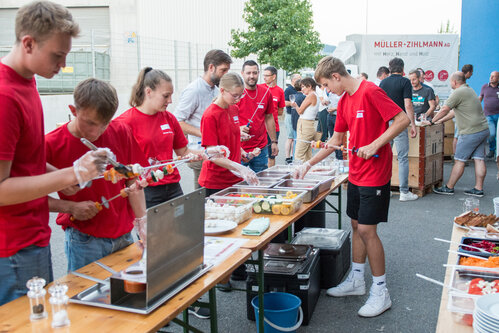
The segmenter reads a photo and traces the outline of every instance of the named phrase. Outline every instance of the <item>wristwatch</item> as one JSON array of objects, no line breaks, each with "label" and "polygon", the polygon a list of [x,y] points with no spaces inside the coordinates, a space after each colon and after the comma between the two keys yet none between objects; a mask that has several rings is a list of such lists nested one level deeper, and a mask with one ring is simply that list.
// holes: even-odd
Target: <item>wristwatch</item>
[{"label": "wristwatch", "polygon": [[272,140],[271,143],[279,144],[278,143],[278,141],[274,140]]},{"label": "wristwatch", "polygon": [[432,125],[436,124],[431,120],[429,120],[429,123]]}]

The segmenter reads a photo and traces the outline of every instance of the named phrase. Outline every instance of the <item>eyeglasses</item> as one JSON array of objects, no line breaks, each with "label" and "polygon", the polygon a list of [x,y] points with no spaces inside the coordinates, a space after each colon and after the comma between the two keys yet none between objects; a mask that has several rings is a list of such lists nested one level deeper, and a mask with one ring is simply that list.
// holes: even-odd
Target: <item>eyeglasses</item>
[{"label": "eyeglasses", "polygon": [[242,97],[242,93],[241,95],[237,95],[236,93],[236,95],[231,93],[227,91],[224,91],[234,98],[234,100],[240,100]]},{"label": "eyeglasses", "polygon": [[266,77],[270,77],[276,75],[274,74],[265,74],[262,76]]}]

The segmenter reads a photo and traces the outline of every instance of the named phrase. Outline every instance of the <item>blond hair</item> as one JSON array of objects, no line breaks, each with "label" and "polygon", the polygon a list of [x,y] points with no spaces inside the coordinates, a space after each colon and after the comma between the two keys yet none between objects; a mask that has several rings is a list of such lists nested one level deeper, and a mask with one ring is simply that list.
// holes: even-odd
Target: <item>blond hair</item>
[{"label": "blond hair", "polygon": [[326,56],[321,59],[318,64],[314,74],[314,77],[317,82],[319,82],[321,78],[330,79],[332,74],[336,73],[342,76],[347,76],[348,74],[344,64],[340,59],[330,56]]},{"label": "blond hair", "polygon": [[77,37],[80,31],[78,24],[74,21],[72,16],[68,9],[64,6],[47,1],[37,1],[28,4],[20,8],[16,14],[15,25],[16,43],[20,42],[23,36],[29,35],[33,37],[36,41],[41,42],[47,39],[54,33],[67,33],[73,37]]},{"label": "blond hair", "polygon": [[225,73],[220,80],[219,87],[224,89],[227,90],[231,90],[237,87],[244,87],[244,82],[239,74],[235,73]]},{"label": "blond hair", "polygon": [[93,78],[89,78],[79,83],[75,89],[73,94],[74,98],[75,106],[77,110],[84,109],[92,109],[96,110],[97,114],[102,121],[107,122],[111,120],[118,108],[119,102],[115,88],[110,84],[101,80]]},{"label": "blond hair", "polygon": [[163,80],[167,82],[172,82],[170,76],[165,73],[161,70],[150,67],[144,67],[139,74],[137,81],[133,87],[129,103],[133,107],[142,106],[145,96],[145,88],[148,87],[154,91],[161,82]]}]

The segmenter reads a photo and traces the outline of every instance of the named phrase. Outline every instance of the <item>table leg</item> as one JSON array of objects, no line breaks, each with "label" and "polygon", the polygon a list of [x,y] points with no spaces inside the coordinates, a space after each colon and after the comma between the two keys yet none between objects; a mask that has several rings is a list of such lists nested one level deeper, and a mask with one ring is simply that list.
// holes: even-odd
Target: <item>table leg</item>
[{"label": "table leg", "polygon": [[291,243],[291,241],[293,237],[293,230],[292,225],[289,225],[287,229],[288,233],[288,243]]},{"label": "table leg", "polygon": [[183,321],[186,325],[187,326],[183,326],[183,329],[184,333],[188,333],[189,331],[187,327],[189,324],[189,316],[188,311],[187,309],[183,311]]},{"label": "table leg", "polygon": [[342,187],[341,184],[338,188],[338,229],[342,229]]},{"label": "table leg", "polygon": [[213,333],[217,333],[218,331],[217,314],[216,293],[216,288],[211,288],[209,291],[209,299],[210,319],[210,331]]},{"label": "table leg", "polygon": [[258,291],[259,309],[258,313],[259,317],[259,325],[258,332],[263,333],[264,331],[264,265],[263,258],[264,252],[262,249],[258,250],[258,276],[257,274],[258,280]]}]

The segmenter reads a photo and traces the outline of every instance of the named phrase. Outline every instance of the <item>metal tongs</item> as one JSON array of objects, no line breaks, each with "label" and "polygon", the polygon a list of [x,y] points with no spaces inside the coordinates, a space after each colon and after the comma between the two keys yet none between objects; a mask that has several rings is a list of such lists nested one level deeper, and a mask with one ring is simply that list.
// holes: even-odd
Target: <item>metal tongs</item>
[{"label": "metal tongs", "polygon": [[[114,168],[117,172],[122,174],[125,175],[132,172],[131,168],[116,161],[115,160],[108,157],[109,162]],[[96,151],[98,148],[88,140],[84,138],[80,138],[81,142],[90,149],[94,151]]]}]

